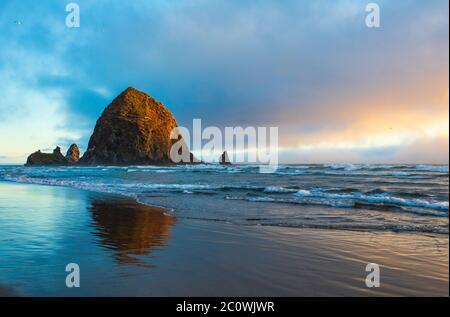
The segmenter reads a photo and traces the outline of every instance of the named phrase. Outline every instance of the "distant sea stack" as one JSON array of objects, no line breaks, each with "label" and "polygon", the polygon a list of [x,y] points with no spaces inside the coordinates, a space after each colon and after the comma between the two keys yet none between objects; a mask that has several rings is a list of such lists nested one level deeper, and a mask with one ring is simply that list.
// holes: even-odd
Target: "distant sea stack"
[{"label": "distant sea stack", "polygon": [[231,163],[229,159],[227,151],[224,151],[220,157],[219,162],[220,165],[231,165]]},{"label": "distant sea stack", "polygon": [[112,102],[105,110],[97,122],[93,133],[89,141],[88,148],[79,163],[86,165],[136,165],[159,164],[171,164],[169,155],[171,146],[177,140],[171,140],[170,135],[172,130],[177,127],[177,123],[173,115],[165,106],[148,95],[130,86],[118,96]]}]

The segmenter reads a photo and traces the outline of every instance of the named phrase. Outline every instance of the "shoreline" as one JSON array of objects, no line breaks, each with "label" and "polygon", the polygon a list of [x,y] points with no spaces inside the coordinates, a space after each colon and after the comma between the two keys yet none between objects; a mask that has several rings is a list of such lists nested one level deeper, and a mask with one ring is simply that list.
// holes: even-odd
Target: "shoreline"
[{"label": "shoreline", "polygon": [[149,204],[141,201],[134,195],[128,195],[121,193],[104,192],[92,189],[77,188],[77,187],[67,185],[49,184],[41,183],[43,184],[21,181],[1,179],[0,183],[25,185],[38,186],[57,187],[77,190],[84,191],[96,194],[102,195],[106,195],[115,196],[125,199],[129,199],[133,200],[136,204],[144,206],[151,208],[159,209],[164,214],[168,216],[172,217],[174,216],[167,212],[170,212],[174,211],[174,209],[169,207],[161,206],[154,204]]},{"label": "shoreline", "polygon": [[[448,235],[382,232],[366,232],[262,226],[245,226],[180,218],[164,215],[164,209],[148,206],[125,196],[92,192],[64,186],[29,186],[37,184],[0,182],[3,194],[9,186],[11,194],[0,200],[0,211],[9,205],[13,212],[5,219],[14,225],[15,213],[28,220],[30,212],[47,214],[44,223],[63,221],[56,229],[43,227],[49,236],[40,246],[33,246],[29,252],[9,255],[5,252],[18,246],[28,248],[34,234],[42,240],[43,230],[25,227],[26,235],[13,241],[13,246],[8,246],[8,239],[0,248],[0,255],[6,255],[10,266],[19,264],[19,275],[33,274],[50,281],[46,287],[39,287],[16,276],[25,286],[14,287],[15,274],[0,266],[0,286],[13,294],[32,296],[267,296],[448,296]],[[70,290],[63,286],[64,262],[77,258],[83,270],[85,288]],[[382,270],[382,289],[369,289],[364,286],[365,267],[368,262],[380,263]],[[26,266],[20,267],[20,263],[37,260],[44,255],[43,269]],[[33,201],[18,204],[14,197],[25,197],[26,192],[33,195]],[[61,271],[53,272],[54,262],[60,262]],[[116,282],[127,286],[121,289],[115,288]],[[56,210],[49,214],[47,209]],[[61,214],[57,218],[52,213]]]},{"label": "shoreline", "polygon": [[[42,186],[65,188],[83,191],[101,195],[108,195],[120,197],[126,199],[133,199],[137,204],[153,208],[160,208],[164,214],[171,217],[175,217],[173,212],[176,212],[176,208],[160,205],[152,202],[148,203],[143,201],[133,194],[128,195],[124,193],[101,191],[97,189],[84,188],[62,184],[51,184],[13,180],[1,179],[0,184],[3,182],[13,184],[18,184]],[[330,226],[317,227],[311,226],[304,226],[268,224],[261,224],[256,226],[272,228],[271,227],[277,228],[277,227],[290,229],[307,230],[342,231],[368,233],[395,233],[402,234],[404,233],[442,236],[448,236],[448,232],[422,231],[416,231],[412,230],[408,231],[397,231],[389,229],[378,230],[374,229],[342,228]],[[211,220],[203,218],[187,217],[180,217],[180,219],[189,220],[194,220],[203,221],[207,223],[218,220]],[[242,225],[245,227],[250,227],[253,225]],[[239,224],[233,223],[233,225],[242,226]],[[223,220],[225,224],[228,220]]]}]

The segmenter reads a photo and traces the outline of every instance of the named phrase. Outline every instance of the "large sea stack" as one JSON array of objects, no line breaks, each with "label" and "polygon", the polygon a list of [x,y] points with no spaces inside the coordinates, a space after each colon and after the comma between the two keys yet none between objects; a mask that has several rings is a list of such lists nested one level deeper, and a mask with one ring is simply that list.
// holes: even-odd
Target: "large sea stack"
[{"label": "large sea stack", "polygon": [[[81,158],[79,149],[76,144],[72,144],[68,150],[66,156],[62,155],[59,146],[51,153],[35,152],[28,157],[26,165],[114,165],[163,165],[177,163],[201,163],[187,150],[187,146],[181,136],[175,140],[171,139],[172,130],[177,127],[177,123],[173,115],[165,106],[148,95],[131,87],[129,87],[113,100],[107,107],[97,121],[93,134],[90,138],[87,150]],[[171,161],[170,152],[172,145],[177,141],[178,158],[174,158],[176,162]],[[181,144],[184,150],[180,149]]]},{"label": "large sea stack", "polygon": [[165,106],[148,95],[136,89],[129,87],[113,100],[97,121],[94,131],[89,141],[88,149],[78,163],[88,165],[135,165],[158,164],[168,164],[172,162],[169,155],[171,146],[177,140],[171,140],[170,136],[173,129],[177,127],[177,123],[173,115]]}]

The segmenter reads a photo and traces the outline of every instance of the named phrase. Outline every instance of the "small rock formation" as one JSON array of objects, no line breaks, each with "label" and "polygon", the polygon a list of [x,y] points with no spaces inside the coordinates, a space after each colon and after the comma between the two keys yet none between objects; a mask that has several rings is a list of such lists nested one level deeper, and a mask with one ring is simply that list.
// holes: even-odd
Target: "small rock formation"
[{"label": "small rock formation", "polygon": [[58,165],[66,165],[67,163],[67,159],[62,155],[61,150],[59,146],[57,146],[53,151],[53,153],[42,153],[39,149],[38,151],[31,154],[27,159],[26,166],[35,166]]},{"label": "small rock formation", "polygon": [[78,163],[89,165],[124,165],[171,164],[170,154],[171,146],[178,140],[171,140],[170,135],[172,130],[177,126],[177,122],[171,113],[165,106],[148,95],[131,87],[129,87],[118,96],[112,102],[105,110],[97,122],[93,133],[89,141],[88,149]]},{"label": "small rock formation", "polygon": [[227,151],[224,151],[220,157],[219,161],[220,165],[231,165],[231,163],[229,159]]},{"label": "small rock formation", "polygon": [[80,158],[80,152],[78,147],[76,144],[72,144],[69,148],[66,155],[66,159],[69,164],[73,164],[78,162]]}]

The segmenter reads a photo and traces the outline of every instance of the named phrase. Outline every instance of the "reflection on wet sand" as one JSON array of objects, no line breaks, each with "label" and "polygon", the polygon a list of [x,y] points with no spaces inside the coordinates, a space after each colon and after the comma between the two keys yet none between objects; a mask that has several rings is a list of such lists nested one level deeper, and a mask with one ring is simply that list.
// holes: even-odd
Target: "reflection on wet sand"
[{"label": "reflection on wet sand", "polygon": [[144,264],[133,255],[145,255],[149,254],[152,248],[166,246],[170,235],[170,228],[175,222],[175,218],[164,214],[164,209],[142,205],[130,199],[121,199],[105,200],[93,199],[89,208],[91,212],[95,229],[93,234],[99,237],[102,246],[109,249],[114,250],[117,261],[121,264]]}]

